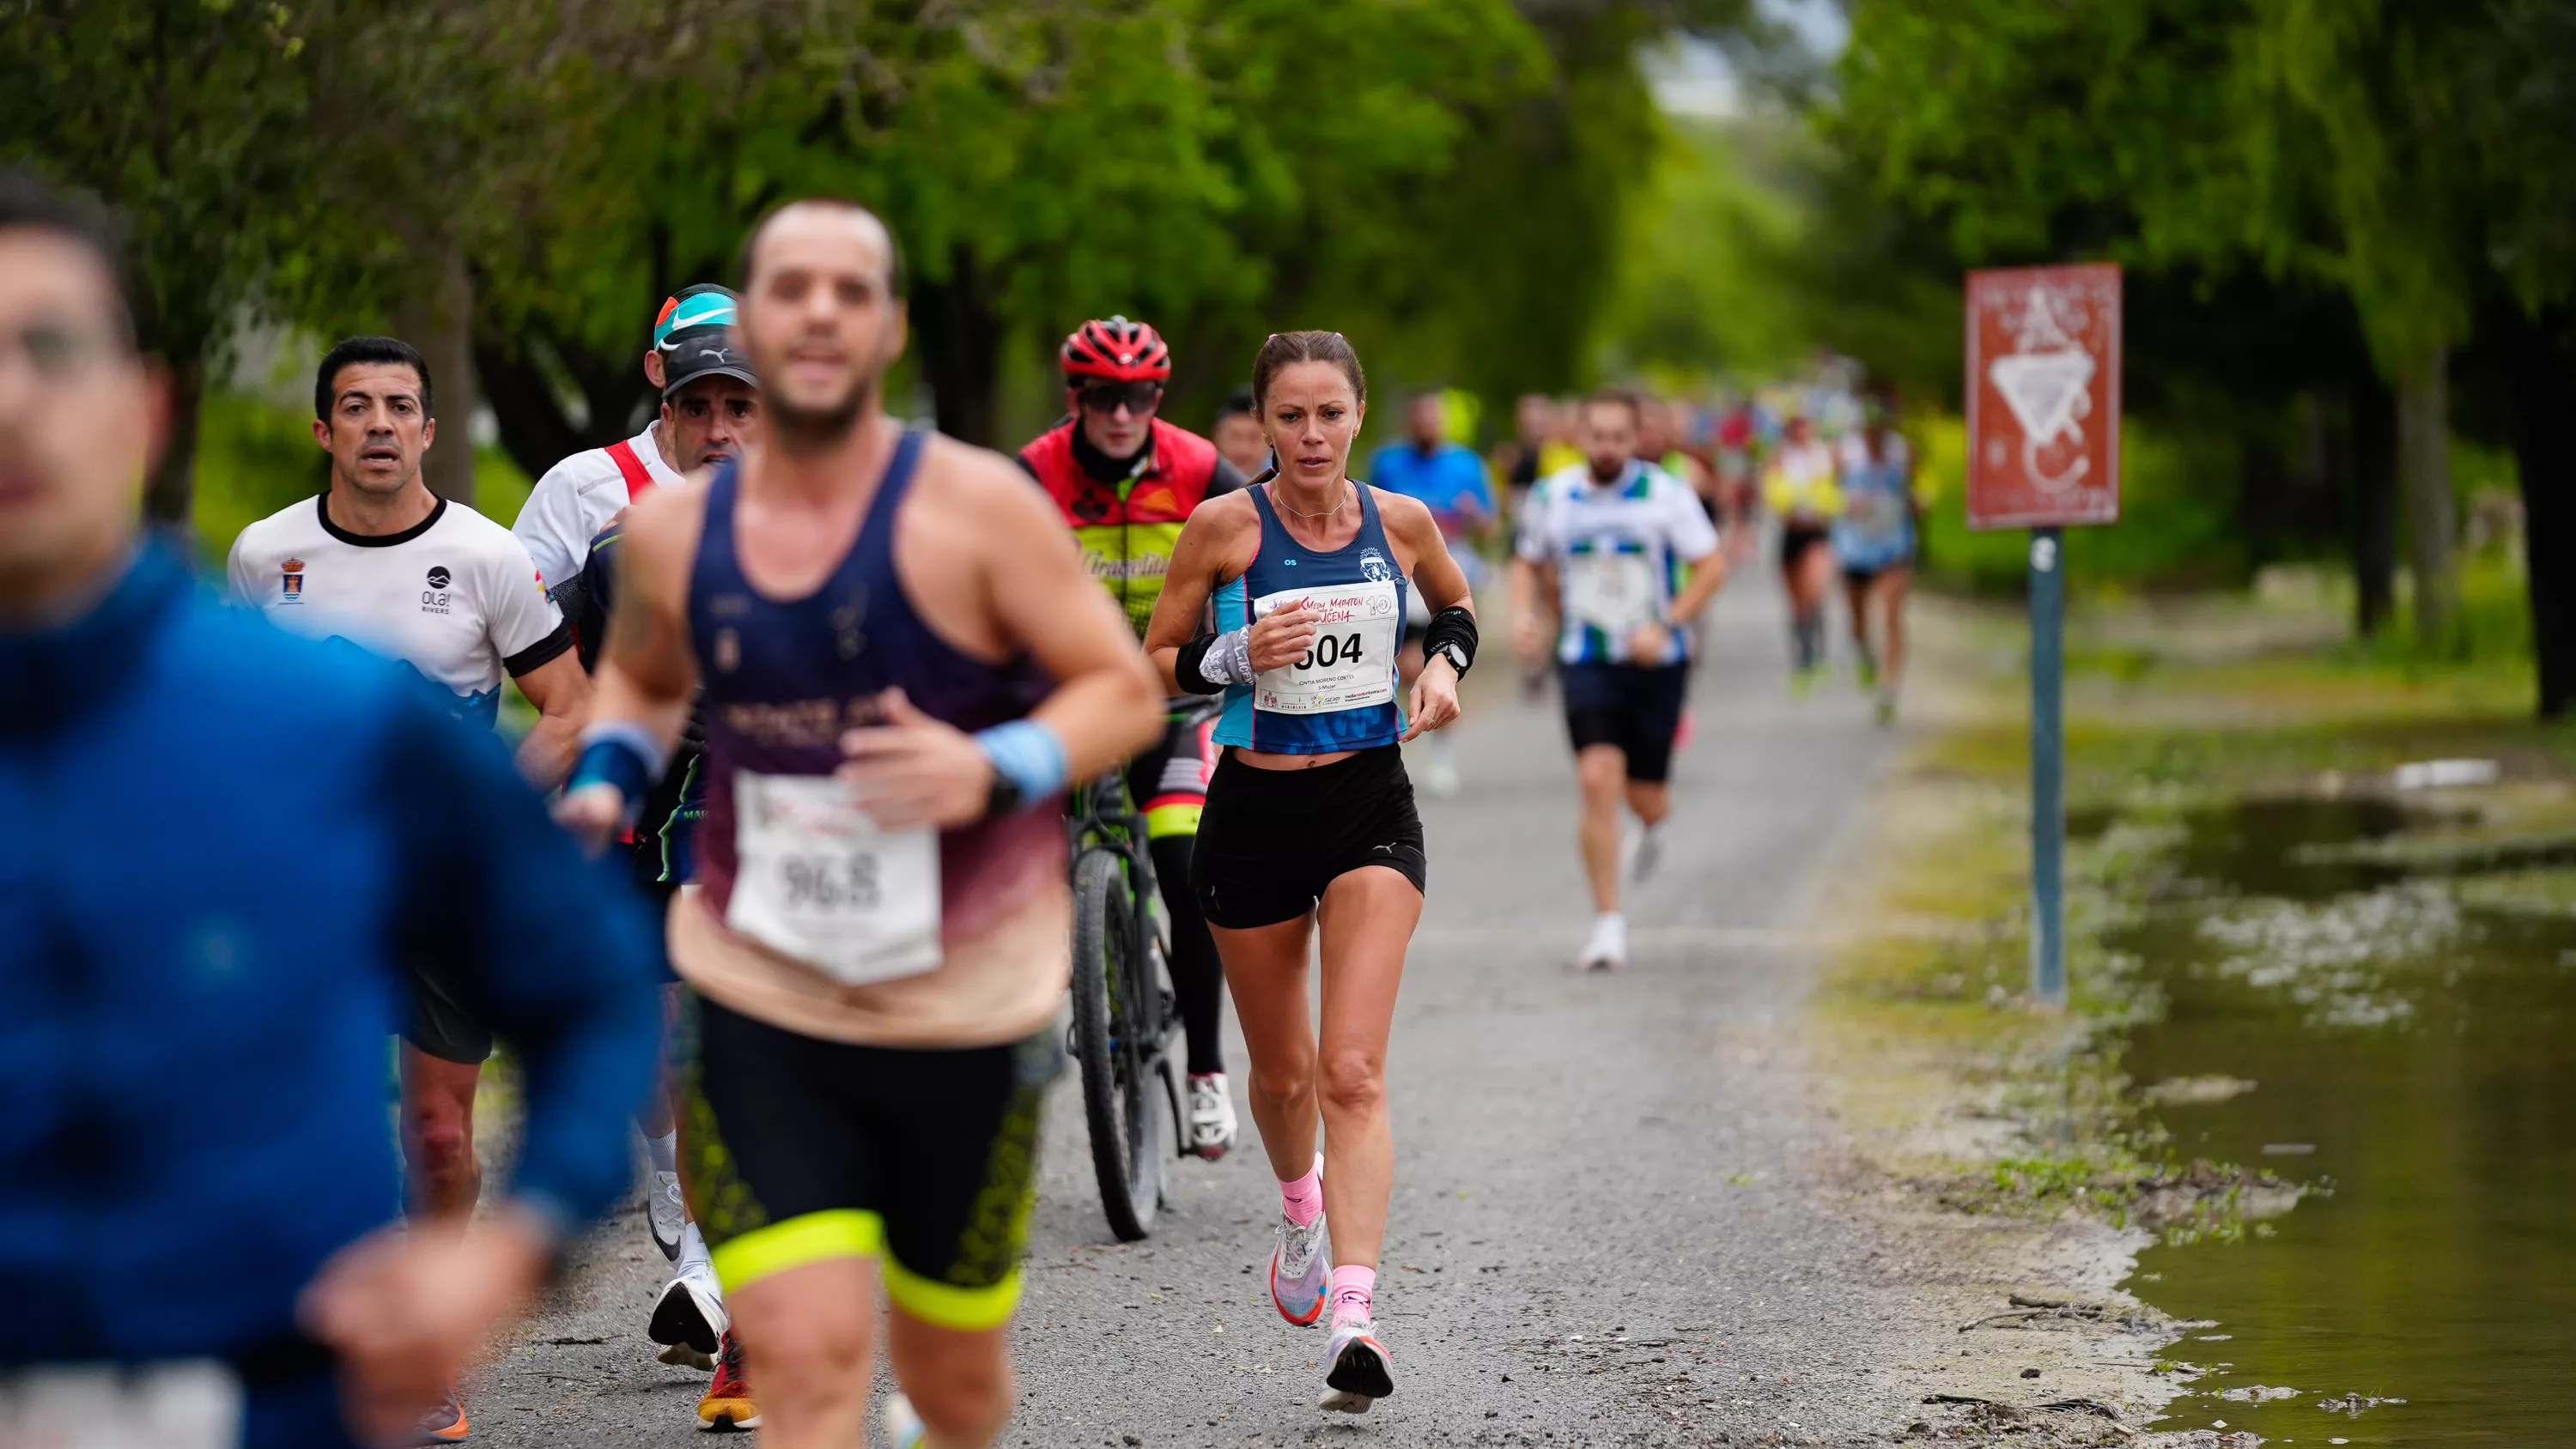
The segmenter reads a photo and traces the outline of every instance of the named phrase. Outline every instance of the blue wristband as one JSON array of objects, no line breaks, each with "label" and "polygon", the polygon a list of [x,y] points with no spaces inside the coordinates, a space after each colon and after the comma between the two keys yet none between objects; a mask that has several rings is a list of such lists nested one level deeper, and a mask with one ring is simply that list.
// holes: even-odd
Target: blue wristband
[{"label": "blue wristband", "polygon": [[594,784],[607,784],[617,789],[624,798],[626,815],[631,822],[662,770],[648,734],[636,727],[613,721],[585,731],[585,747],[564,786],[566,794]]},{"label": "blue wristband", "polygon": [[1034,720],[1020,719],[979,731],[974,737],[998,776],[1009,782],[1017,796],[1017,808],[1027,809],[1049,800],[1065,787],[1069,766],[1062,743],[1050,728]]}]

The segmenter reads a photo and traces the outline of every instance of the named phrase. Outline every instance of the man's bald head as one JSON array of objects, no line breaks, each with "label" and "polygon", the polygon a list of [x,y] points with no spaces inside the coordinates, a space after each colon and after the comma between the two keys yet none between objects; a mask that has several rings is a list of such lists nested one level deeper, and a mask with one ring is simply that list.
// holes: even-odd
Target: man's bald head
[{"label": "man's bald head", "polygon": [[741,272],[740,330],[763,389],[769,441],[787,453],[824,451],[839,445],[877,404],[883,372],[902,351],[906,335],[900,256],[893,236],[875,214],[851,201],[816,197],[788,204],[768,216],[746,239]]},{"label": "man's bald head", "polygon": [[773,231],[782,228],[806,238],[819,239],[836,235],[864,244],[883,259],[883,285],[888,296],[899,298],[907,296],[907,280],[900,249],[889,227],[872,210],[855,201],[835,196],[814,196],[782,204],[763,217],[746,236],[735,268],[739,290],[750,291],[763,258],[763,244]]}]

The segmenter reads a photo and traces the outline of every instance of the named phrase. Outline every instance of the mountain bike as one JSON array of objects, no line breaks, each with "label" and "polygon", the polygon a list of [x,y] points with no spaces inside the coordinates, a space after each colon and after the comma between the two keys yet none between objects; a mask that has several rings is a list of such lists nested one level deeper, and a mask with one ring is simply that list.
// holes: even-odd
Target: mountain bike
[{"label": "mountain bike", "polygon": [[1179,1024],[1165,965],[1169,939],[1142,815],[1129,794],[1122,764],[1076,792],[1070,806],[1074,903],[1071,1054],[1077,1059],[1091,1152],[1106,1218],[1116,1238],[1132,1242],[1148,1237],[1162,1200],[1169,1161],[1181,1152],[1183,1109],[1171,1045]]}]

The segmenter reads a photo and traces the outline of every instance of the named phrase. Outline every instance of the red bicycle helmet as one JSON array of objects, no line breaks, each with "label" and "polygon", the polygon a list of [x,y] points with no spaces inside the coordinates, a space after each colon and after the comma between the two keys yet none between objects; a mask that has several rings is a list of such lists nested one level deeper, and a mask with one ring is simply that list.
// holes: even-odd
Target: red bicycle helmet
[{"label": "red bicycle helmet", "polygon": [[1169,348],[1152,326],[1120,316],[1086,321],[1066,338],[1060,350],[1062,368],[1068,379],[1093,377],[1122,382],[1167,380],[1171,372]]}]

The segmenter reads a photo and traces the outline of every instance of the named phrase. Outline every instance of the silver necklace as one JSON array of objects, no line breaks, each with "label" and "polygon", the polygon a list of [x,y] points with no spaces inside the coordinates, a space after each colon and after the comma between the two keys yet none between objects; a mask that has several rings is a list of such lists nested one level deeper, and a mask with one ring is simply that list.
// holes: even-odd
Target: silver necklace
[{"label": "silver necklace", "polygon": [[1355,494],[1347,492],[1331,509],[1312,513],[1298,510],[1286,504],[1275,485],[1273,491],[1274,502],[1288,513],[1305,520],[1330,519],[1346,508]]}]

